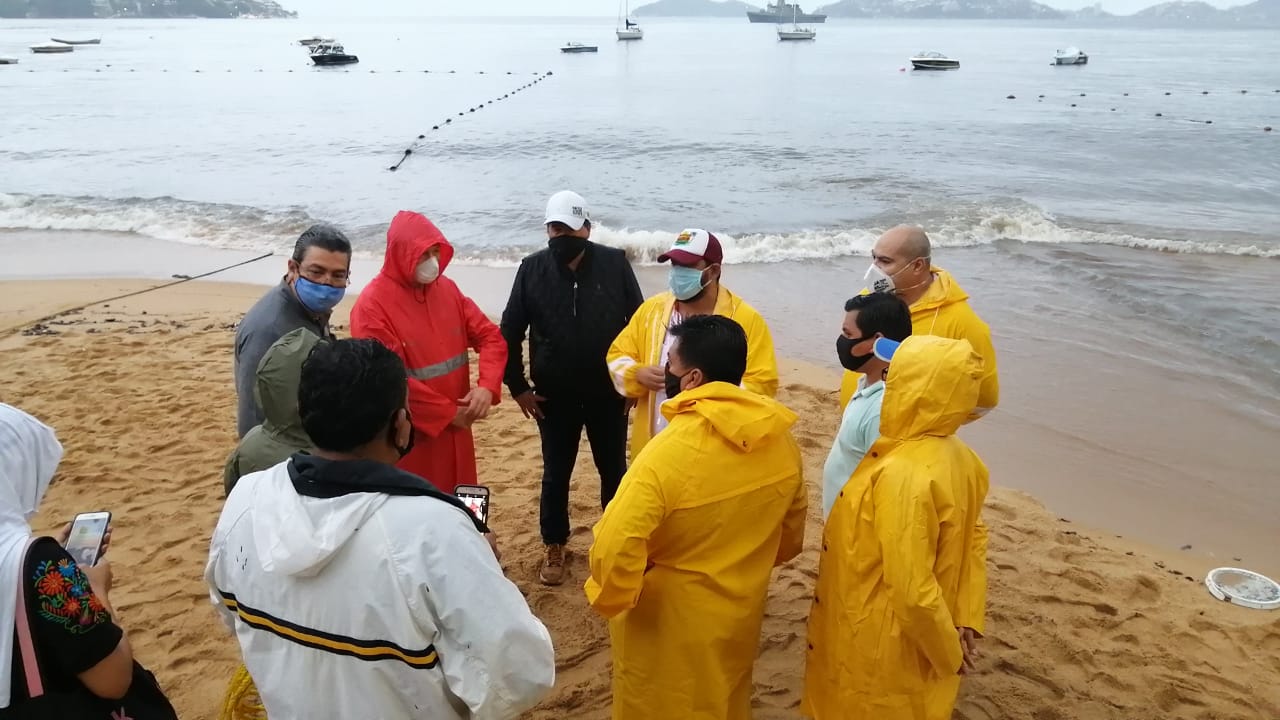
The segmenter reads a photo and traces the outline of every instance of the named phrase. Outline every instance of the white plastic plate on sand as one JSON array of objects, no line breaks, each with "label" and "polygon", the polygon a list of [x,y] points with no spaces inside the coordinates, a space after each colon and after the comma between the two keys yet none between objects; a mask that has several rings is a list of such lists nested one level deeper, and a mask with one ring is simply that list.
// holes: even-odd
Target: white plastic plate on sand
[{"label": "white plastic plate on sand", "polygon": [[1209,572],[1205,580],[1206,587],[1213,596],[1220,600],[1255,609],[1272,610],[1280,608],[1280,584],[1269,578],[1251,571],[1237,568],[1221,567]]}]

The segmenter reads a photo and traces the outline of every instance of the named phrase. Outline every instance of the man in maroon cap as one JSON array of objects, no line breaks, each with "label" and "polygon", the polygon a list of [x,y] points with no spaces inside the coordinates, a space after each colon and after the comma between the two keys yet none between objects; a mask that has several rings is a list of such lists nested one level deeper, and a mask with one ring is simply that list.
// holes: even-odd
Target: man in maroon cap
[{"label": "man in maroon cap", "polygon": [[668,251],[659,257],[659,262],[670,262],[669,290],[646,300],[632,317],[628,325],[611,345],[607,358],[615,389],[623,396],[636,402],[638,410],[631,425],[630,455],[633,460],[648,441],[666,426],[667,422],[660,409],[663,402],[679,391],[681,378],[668,372],[668,355],[673,339],[666,330],[692,316],[715,314],[731,318],[744,328],[748,341],[747,369],[742,382],[744,388],[769,397],[775,396],[778,385],[778,373],[771,334],[762,316],[753,308],[721,285],[723,250],[715,235],[700,229],[688,229],[679,234]]}]

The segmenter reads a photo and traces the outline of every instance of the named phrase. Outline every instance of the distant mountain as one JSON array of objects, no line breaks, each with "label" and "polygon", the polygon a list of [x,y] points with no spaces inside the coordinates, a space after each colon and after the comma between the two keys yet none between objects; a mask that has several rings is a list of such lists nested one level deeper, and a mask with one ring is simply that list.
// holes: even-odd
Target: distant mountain
[{"label": "distant mountain", "polygon": [[1256,0],[1250,4],[1222,9],[1194,0],[1174,0],[1149,7],[1132,15],[1118,16],[1106,12],[1098,5],[1067,14],[1068,19],[1081,22],[1113,24],[1137,27],[1168,27],[1257,28],[1280,27],[1280,0]]},{"label": "distant mountain", "polygon": [[286,10],[273,0],[0,0],[0,18],[103,18],[107,17],[148,18],[173,18],[192,17],[215,18],[264,17],[296,17],[296,13]]},{"label": "distant mountain", "polygon": [[655,2],[635,8],[632,15],[651,17],[720,17],[744,19],[748,10],[757,10],[761,8],[736,0],[659,0]]},{"label": "distant mountain", "polygon": [[1066,13],[1032,0],[842,0],[834,4],[826,6],[818,10],[834,17],[911,18],[916,19],[1008,19],[1053,20],[1066,18]]}]

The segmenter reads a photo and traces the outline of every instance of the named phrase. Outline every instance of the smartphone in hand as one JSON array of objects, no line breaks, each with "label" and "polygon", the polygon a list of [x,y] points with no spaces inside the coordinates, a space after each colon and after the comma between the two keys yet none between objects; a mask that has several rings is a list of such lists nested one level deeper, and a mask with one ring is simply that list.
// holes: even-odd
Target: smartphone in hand
[{"label": "smartphone in hand", "polygon": [[65,547],[76,563],[87,567],[96,565],[102,554],[106,535],[110,525],[111,513],[106,511],[80,513],[73,520]]},{"label": "smartphone in hand", "polygon": [[483,524],[488,525],[489,513],[490,492],[487,487],[476,485],[460,485],[455,488],[454,493]]}]

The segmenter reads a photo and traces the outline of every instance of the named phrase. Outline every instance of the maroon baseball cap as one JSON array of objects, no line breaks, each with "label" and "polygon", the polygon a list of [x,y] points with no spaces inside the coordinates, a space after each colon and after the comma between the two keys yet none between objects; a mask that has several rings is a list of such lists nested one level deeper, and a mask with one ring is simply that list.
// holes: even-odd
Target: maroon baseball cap
[{"label": "maroon baseball cap", "polygon": [[694,265],[700,260],[704,260],[709,264],[717,264],[723,262],[723,252],[720,243],[714,234],[701,229],[686,229],[679,234],[668,251],[658,257],[659,262],[672,261],[680,265]]}]

